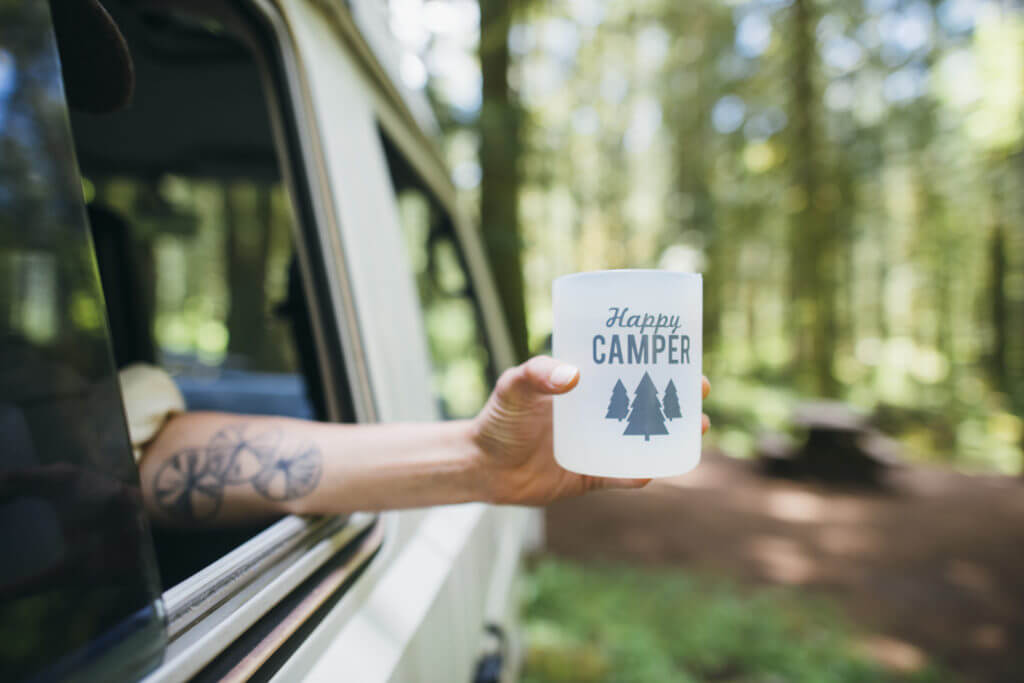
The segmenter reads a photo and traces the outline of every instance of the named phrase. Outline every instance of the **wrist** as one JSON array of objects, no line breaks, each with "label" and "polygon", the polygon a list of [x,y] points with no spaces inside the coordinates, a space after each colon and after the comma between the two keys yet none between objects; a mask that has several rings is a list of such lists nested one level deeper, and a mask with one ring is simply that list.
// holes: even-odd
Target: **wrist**
[{"label": "wrist", "polygon": [[486,450],[480,431],[479,419],[461,420],[460,433],[463,444],[459,450],[465,454],[464,458],[467,482],[471,500],[491,504],[499,504],[497,483],[498,479],[495,469],[495,460]]}]

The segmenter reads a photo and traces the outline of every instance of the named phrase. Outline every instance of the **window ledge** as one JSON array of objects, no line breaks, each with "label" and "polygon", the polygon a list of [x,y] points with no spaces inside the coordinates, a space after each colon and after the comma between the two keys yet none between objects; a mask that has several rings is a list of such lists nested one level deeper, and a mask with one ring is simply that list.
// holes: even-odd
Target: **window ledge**
[{"label": "window ledge", "polygon": [[[164,664],[145,679],[146,683],[183,680],[195,674],[321,566],[375,524],[377,515],[358,513],[346,518],[306,519],[293,516],[285,518],[200,572],[165,592],[164,600],[167,613],[169,642]],[[371,534],[363,539],[375,547],[357,550],[356,556],[368,558],[382,541],[379,535]],[[348,562],[352,572],[360,570],[362,562]]]}]

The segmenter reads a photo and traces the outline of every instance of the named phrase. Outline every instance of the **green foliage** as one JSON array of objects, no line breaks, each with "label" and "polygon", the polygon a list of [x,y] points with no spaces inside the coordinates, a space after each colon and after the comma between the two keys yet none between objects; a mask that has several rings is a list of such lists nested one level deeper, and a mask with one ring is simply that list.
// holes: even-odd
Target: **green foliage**
[{"label": "green foliage", "polygon": [[857,653],[856,634],[827,603],[789,591],[774,589],[742,589],[725,581],[703,578],[676,570],[643,570],[612,566],[586,567],[544,558],[528,574],[525,620],[528,648],[524,683],[659,683],[713,681],[746,682],[786,681],[796,683],[938,682],[952,679],[932,667],[910,675],[889,672]]},{"label": "green foliage", "polygon": [[1024,165],[1024,12],[1000,3],[864,3],[859,0],[796,0],[785,2],[646,1],[629,3],[567,3],[536,5],[517,30],[513,71],[526,116],[520,199],[531,340],[538,347],[550,332],[550,280],[566,272],[619,267],[659,267],[702,271],[705,276],[705,368],[719,396],[724,385],[742,386],[775,406],[754,405],[739,395],[724,398],[726,423],[741,450],[797,401],[826,395],[884,415],[891,434],[902,438],[912,457],[1004,472],[1021,469],[1024,432],[1024,346],[1015,342],[1024,328]]},{"label": "green foliage", "polygon": [[133,252],[140,258],[144,308],[152,315],[153,334],[159,358],[167,367],[192,363],[277,372],[292,372],[297,367],[291,326],[275,309],[287,300],[289,265],[293,257],[290,233],[291,209],[283,185],[242,178],[230,180],[169,174],[155,179],[131,177],[100,177],[85,181],[87,191],[100,206],[109,208],[130,226]]},{"label": "green foliage", "polygon": [[470,293],[468,276],[450,232],[437,229],[443,223],[436,207],[430,203],[421,189],[411,185],[398,193],[399,216],[406,247],[424,314],[424,320],[434,375],[435,391],[445,417],[468,417],[474,415],[483,405],[489,394],[489,356],[484,342],[482,322]]}]

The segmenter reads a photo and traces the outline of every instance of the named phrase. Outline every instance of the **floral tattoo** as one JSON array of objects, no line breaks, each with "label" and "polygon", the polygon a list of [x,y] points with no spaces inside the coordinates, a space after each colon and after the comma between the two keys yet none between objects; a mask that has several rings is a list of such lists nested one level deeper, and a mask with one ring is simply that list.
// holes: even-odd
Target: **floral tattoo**
[{"label": "floral tattoo", "polygon": [[189,522],[212,519],[219,512],[226,486],[250,486],[265,498],[276,501],[292,500],[303,497],[315,489],[322,475],[322,452],[310,442],[286,440],[279,428],[252,434],[247,424],[242,423],[219,430],[203,448],[187,448],[179,450],[160,466],[153,479],[156,505],[169,517]]}]

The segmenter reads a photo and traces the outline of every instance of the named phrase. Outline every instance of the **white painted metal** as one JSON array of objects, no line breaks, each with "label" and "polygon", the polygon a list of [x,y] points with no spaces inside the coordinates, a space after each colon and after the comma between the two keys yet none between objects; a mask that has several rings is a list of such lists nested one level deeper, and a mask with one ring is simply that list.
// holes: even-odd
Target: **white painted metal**
[{"label": "white painted metal", "polygon": [[284,0],[283,5],[307,79],[338,222],[368,367],[380,421],[438,419],[439,413],[431,393],[431,371],[422,314],[402,236],[397,208],[368,85],[320,12],[301,0]]},{"label": "white painted metal", "polygon": [[[347,22],[340,5],[319,0],[279,0],[280,11],[295,47],[308,100],[304,105],[314,113],[328,187],[332,192],[339,233],[378,416],[382,420],[437,419],[431,388],[429,359],[420,308],[404,248],[392,189],[377,126],[382,123],[451,211],[454,191],[438,157],[421,131],[409,126],[401,108],[375,80],[344,29]],[[516,608],[512,595],[525,529],[538,514],[523,509],[467,505],[383,514],[388,526],[387,548],[278,673],[274,680],[424,681],[468,681],[481,650],[484,624],[495,620],[514,632]],[[456,217],[459,238],[467,254],[477,291],[482,294],[493,351],[500,366],[510,362],[511,350],[477,235]]]},{"label": "white painted metal", "polygon": [[222,558],[163,593],[164,605],[168,620],[168,637],[173,641],[193,626],[242,585],[259,575],[268,575],[287,557],[303,550],[324,535],[325,528],[340,526],[345,521],[330,519],[306,519],[294,516],[289,516],[280,520]]},{"label": "white painted metal", "polygon": [[337,0],[308,0],[323,13],[325,22],[331,25],[347,53],[360,64],[362,73],[369,85],[379,123],[429,188],[453,217],[455,226],[481,306],[493,358],[500,369],[514,363],[515,356],[507,330],[503,312],[487,262],[480,233],[457,209],[455,188],[440,153],[439,145],[432,135],[435,126],[417,127],[420,121],[417,104],[425,104],[423,96],[415,97],[395,85],[389,78],[387,69],[378,63],[378,59],[394,52],[386,49],[379,25],[371,33],[378,37],[372,40],[362,32],[371,19],[381,13],[356,11],[354,15],[345,8],[377,0],[353,0],[344,3]]},{"label": "white painted metal", "polygon": [[392,548],[386,567],[360,579],[357,585],[326,618],[273,680],[278,681],[400,681],[404,682],[467,681],[479,654],[480,632],[489,617],[508,626],[509,616],[514,616],[515,604],[509,600],[519,558],[516,529],[526,517],[524,509],[510,508],[501,512],[481,504],[438,507],[430,510],[412,538],[398,548]]},{"label": "white painted metal", "polygon": [[[257,576],[219,605],[203,619],[181,634],[168,646],[163,665],[144,679],[145,683],[166,683],[186,680],[200,670],[222,650],[252,625],[286,594],[297,586],[332,556],[347,545],[376,519],[374,515],[358,514],[351,517],[348,525],[295,556],[287,556],[280,561],[279,571],[268,571]],[[217,564],[231,565],[237,560],[230,553]]]}]

